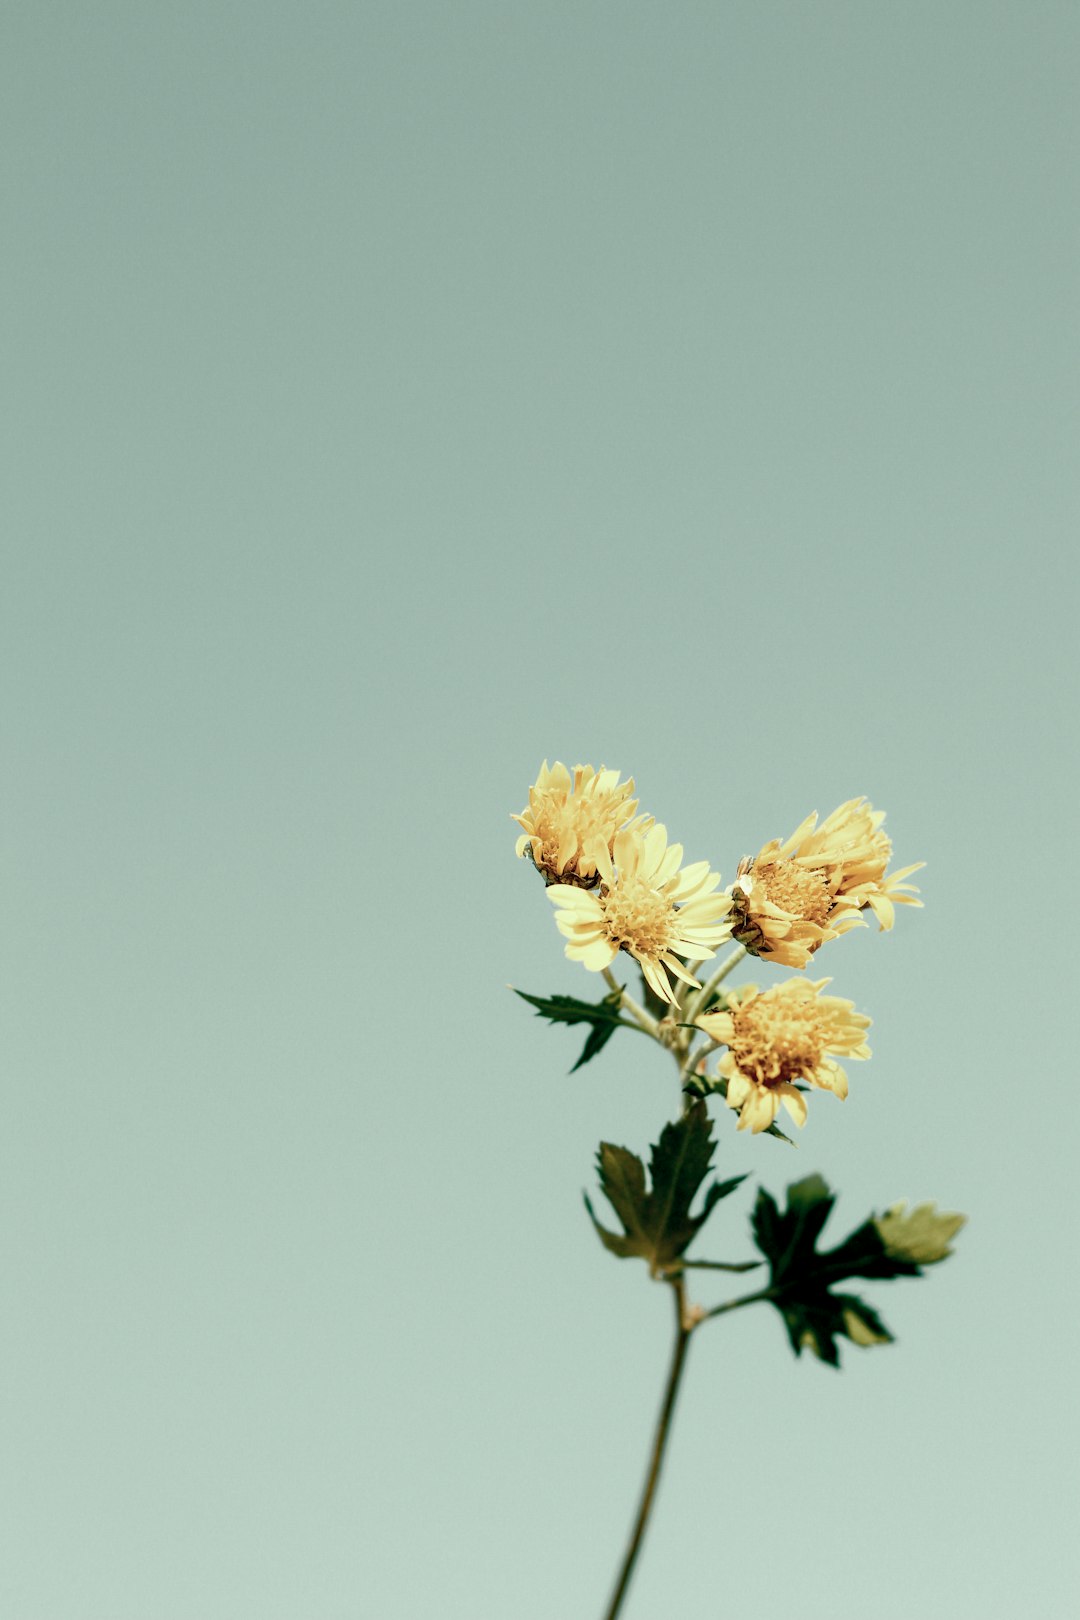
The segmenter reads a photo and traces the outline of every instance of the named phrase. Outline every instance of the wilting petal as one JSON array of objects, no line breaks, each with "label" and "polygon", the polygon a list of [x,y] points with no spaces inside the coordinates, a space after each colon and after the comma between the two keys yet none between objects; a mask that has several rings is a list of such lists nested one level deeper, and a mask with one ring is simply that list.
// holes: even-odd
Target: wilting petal
[{"label": "wilting petal", "polygon": [[524,831],[526,841],[518,840],[519,854],[528,849],[536,866],[549,880],[567,878],[588,888],[598,883],[601,875],[597,854],[598,843],[607,854],[610,871],[610,851],[619,830],[632,821],[638,806],[632,797],[633,781],[619,784],[619,773],[602,768],[598,775],[590,765],[576,766],[572,775],[560,761],[549,770],[546,761],[529,793],[529,806],[515,818]]}]

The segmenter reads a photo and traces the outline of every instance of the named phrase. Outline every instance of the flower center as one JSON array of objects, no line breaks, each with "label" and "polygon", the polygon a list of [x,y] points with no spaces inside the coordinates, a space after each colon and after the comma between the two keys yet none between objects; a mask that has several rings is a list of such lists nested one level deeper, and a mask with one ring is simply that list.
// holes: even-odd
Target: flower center
[{"label": "flower center", "polygon": [[760,884],[768,901],[796,916],[819,926],[827,924],[833,902],[824,873],[821,869],[806,869],[787,858],[752,867],[752,877],[755,888]]},{"label": "flower center", "polygon": [[749,1078],[765,1086],[787,1082],[815,1068],[823,1055],[826,1035],[814,994],[810,990],[804,999],[787,996],[780,1000],[762,996],[733,1011],[734,1034],[730,1046],[738,1067]]},{"label": "flower center", "polygon": [[614,889],[601,891],[607,931],[612,942],[620,947],[627,946],[644,955],[654,956],[667,949],[673,934],[675,911],[671,901],[638,876],[627,876]]}]

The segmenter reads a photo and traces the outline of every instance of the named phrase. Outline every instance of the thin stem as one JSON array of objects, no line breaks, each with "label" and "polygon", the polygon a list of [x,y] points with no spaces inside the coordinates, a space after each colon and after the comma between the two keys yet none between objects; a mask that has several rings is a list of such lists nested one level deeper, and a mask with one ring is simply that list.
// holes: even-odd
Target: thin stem
[{"label": "thin stem", "polygon": [[694,1075],[701,1060],[708,1057],[721,1044],[710,1039],[695,1051],[689,1053],[680,1073],[680,1082],[685,1083],[686,1079]]},{"label": "thin stem", "polygon": [[775,1288],[770,1287],[745,1296],[740,1297],[720,1305],[704,1313],[703,1321],[756,1302],[772,1299],[776,1292]]},{"label": "thin stem", "polygon": [[[675,1002],[672,1012],[676,1022],[674,1051],[681,1066],[683,1060],[696,1037],[697,1031],[685,1018],[685,1009],[696,995],[699,985],[686,983],[677,979],[675,986]],[[687,968],[696,981],[701,962],[687,963]]]},{"label": "thin stem", "polygon": [[715,973],[687,1006],[685,1014],[686,1021],[692,1023],[702,1007],[706,1005],[716,989],[745,956],[747,951],[745,946],[740,945],[727,957]]},{"label": "thin stem", "polygon": [[744,1273],[761,1266],[764,1262],[756,1261],[733,1263],[682,1259],[677,1263],[684,1269],[697,1269],[718,1270],[734,1273]]},{"label": "thin stem", "polygon": [[629,995],[625,988],[619,985],[610,968],[603,968],[602,975],[612,992],[618,991],[621,995],[620,1009],[629,1013],[643,1030],[662,1044],[657,1021]]},{"label": "thin stem", "polygon": [[643,1538],[655,1494],[690,1337],[695,1323],[687,1321],[685,1293],[681,1279],[674,1279],[672,1283],[676,1312],[676,1338],[666,1387],[653,1444],[648,1472],[638,1512],[611,1602],[605,1614],[605,1620],[616,1620],[629,1585],[634,1566]]}]

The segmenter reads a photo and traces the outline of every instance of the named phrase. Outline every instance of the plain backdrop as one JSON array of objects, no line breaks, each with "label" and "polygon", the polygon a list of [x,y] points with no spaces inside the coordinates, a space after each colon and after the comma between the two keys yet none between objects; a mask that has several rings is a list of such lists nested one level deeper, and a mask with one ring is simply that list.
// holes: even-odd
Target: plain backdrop
[{"label": "plain backdrop", "polygon": [[[631,1520],[669,1348],[669,1298],[598,1245],[580,1202],[602,1136],[643,1151],[678,1105],[671,1073],[648,1042],[625,1036],[574,1077],[578,1032],[549,1029],[505,988],[593,995],[599,981],[567,961],[536,874],[513,858],[513,823],[543,757],[620,768],[687,851],[733,877],[739,857],[856,794],[886,809],[899,864],[922,859],[925,909],[834,944],[814,965],[874,1020],[872,1062],[852,1066],[850,1100],[816,1097],[796,1149],[719,1124],[718,1168],[773,1188],[818,1169],[840,1190],[833,1240],[895,1198],[934,1199],[971,1217],[953,1258],[922,1281],[865,1287],[899,1342],[845,1355],[841,1373],[793,1355],[767,1307],[712,1324],[694,1343],[661,1496],[626,1615],[985,1620],[1068,1616],[1076,1599],[1075,967],[1079,13],[1071,3],[730,3],[726,0],[291,4],[13,3],[3,25],[3,720],[0,1613],[15,1620],[564,1620],[600,1615]],[[713,1253],[746,1255],[751,1182],[714,1215]]]}]

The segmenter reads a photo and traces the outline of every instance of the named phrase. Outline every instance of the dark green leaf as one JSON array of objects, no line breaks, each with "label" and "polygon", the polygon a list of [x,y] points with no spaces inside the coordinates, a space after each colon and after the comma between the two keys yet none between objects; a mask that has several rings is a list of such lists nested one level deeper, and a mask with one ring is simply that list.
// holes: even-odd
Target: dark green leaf
[{"label": "dark green leaf", "polygon": [[690,1208],[709,1171],[713,1150],[712,1123],[702,1102],[697,1104],[679,1121],[666,1125],[651,1153],[648,1189],[642,1160],[625,1148],[602,1142],[597,1159],[601,1187],[624,1229],[621,1235],[607,1230],[598,1220],[586,1195],[585,1203],[604,1246],[621,1257],[640,1257],[647,1261],[654,1276],[669,1268],[685,1251],[717,1202],[735,1189],[746,1178],[741,1176],[714,1183],[706,1190],[700,1213],[691,1216]]},{"label": "dark green leaf", "polygon": [[[756,1244],[770,1264],[770,1297],[783,1318],[796,1355],[806,1347],[829,1364],[840,1365],[836,1340],[842,1336],[860,1345],[892,1342],[890,1333],[876,1313],[858,1296],[834,1292],[834,1286],[854,1277],[881,1280],[922,1274],[915,1256],[921,1245],[930,1249],[938,1260],[943,1239],[940,1227],[924,1232],[921,1212],[919,1229],[905,1224],[893,1209],[880,1223],[871,1217],[832,1250],[818,1250],[818,1240],[836,1199],[818,1174],[789,1185],[785,1210],[762,1188],[751,1220]],[[940,1217],[941,1221],[956,1222],[959,1217]],[[948,1233],[951,1237],[957,1226],[950,1225]]]},{"label": "dark green leaf", "polygon": [[514,993],[535,1007],[539,1016],[543,1016],[552,1023],[576,1024],[587,1023],[591,1025],[583,1050],[570,1071],[574,1072],[598,1054],[607,1043],[618,1027],[641,1030],[639,1025],[620,1017],[619,1011],[621,992],[612,992],[597,1003],[584,1002],[573,997],[562,995],[539,997],[515,989]]},{"label": "dark green leaf", "polygon": [[590,1029],[581,1053],[569,1072],[574,1073],[597,1055],[602,1050],[621,1023],[619,1018],[605,1023],[595,1022]]}]

